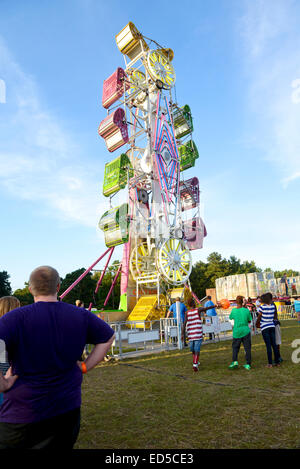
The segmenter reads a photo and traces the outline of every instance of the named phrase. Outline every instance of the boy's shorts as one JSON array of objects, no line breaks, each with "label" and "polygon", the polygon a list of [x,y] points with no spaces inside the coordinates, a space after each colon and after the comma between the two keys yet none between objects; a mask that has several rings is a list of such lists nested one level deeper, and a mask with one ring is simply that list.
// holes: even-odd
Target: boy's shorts
[{"label": "boy's shorts", "polygon": [[192,353],[199,353],[200,351],[201,346],[202,342],[202,339],[198,340],[194,340],[190,341],[189,346],[190,344],[190,349]]},{"label": "boy's shorts", "polygon": [[281,345],[281,333],[280,326],[278,323],[275,327],[275,339],[276,345]]}]

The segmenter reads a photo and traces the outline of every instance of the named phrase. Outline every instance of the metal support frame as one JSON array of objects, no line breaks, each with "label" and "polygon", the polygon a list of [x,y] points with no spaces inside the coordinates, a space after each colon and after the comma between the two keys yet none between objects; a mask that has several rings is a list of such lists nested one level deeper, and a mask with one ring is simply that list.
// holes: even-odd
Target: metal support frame
[{"label": "metal support frame", "polygon": [[62,300],[83,278],[92,270],[94,266],[98,264],[102,258],[106,256],[107,253],[111,251],[112,248],[108,248],[105,252],[104,254],[103,254],[82,274],[80,276],[71,286],[67,288],[59,298]]},{"label": "metal support frame", "polygon": [[104,304],[103,305],[103,309],[106,306],[108,301],[110,297],[117,280],[121,271],[122,266],[121,262],[118,269],[118,270],[115,276],[112,284],[105,300]]},{"label": "metal support frame", "polygon": [[157,287],[157,297],[158,301],[157,306],[160,307],[160,274],[152,274],[154,275],[149,275],[142,277],[138,277],[136,280],[136,299],[138,302],[139,294],[139,286],[143,284],[151,284],[156,283]]}]

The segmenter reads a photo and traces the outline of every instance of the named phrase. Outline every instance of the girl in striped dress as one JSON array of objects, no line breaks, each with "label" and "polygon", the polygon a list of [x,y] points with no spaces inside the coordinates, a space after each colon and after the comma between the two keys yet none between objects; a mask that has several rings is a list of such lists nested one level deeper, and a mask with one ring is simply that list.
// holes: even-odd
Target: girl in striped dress
[{"label": "girl in striped dress", "polygon": [[272,367],[272,349],[273,349],[275,360],[275,365],[280,367],[280,355],[278,349],[276,345],[275,332],[275,323],[274,321],[278,319],[277,314],[276,306],[272,302],[272,295],[266,293],[261,296],[261,304],[258,310],[258,316],[257,320],[260,325],[261,330],[264,341],[266,345],[268,361],[267,367],[270,368]]},{"label": "girl in striped dress", "polygon": [[188,302],[189,309],[185,313],[185,319],[182,331],[182,340],[183,340],[185,328],[186,329],[191,351],[193,355],[193,369],[196,373],[200,364],[199,360],[200,350],[203,338],[203,328],[202,326],[203,322],[201,317],[202,313],[203,313],[209,309],[219,307],[214,305],[204,308],[197,308],[195,302],[196,301],[192,298]]}]

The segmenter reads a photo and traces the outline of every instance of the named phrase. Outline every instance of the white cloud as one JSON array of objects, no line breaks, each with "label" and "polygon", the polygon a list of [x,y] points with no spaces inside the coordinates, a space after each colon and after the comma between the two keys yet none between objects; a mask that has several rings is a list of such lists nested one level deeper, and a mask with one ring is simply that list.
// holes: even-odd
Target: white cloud
[{"label": "white cloud", "polygon": [[102,176],[100,164],[96,170],[92,160],[88,160],[82,149],[76,143],[76,136],[65,131],[63,123],[45,107],[39,95],[39,90],[33,77],[26,74],[15,61],[4,43],[0,37],[0,68],[3,72],[7,86],[7,103],[1,106],[0,123],[0,188],[16,198],[33,201],[46,208],[47,212],[58,218],[89,226],[96,226],[100,213],[104,211],[105,203],[101,195],[100,189]]},{"label": "white cloud", "polygon": [[0,79],[0,104],[5,104],[6,100],[6,85],[4,80],[2,79]]},{"label": "white cloud", "polygon": [[291,86],[294,90],[292,93],[291,97],[292,103],[296,104],[300,104],[300,78],[297,79],[292,81]]},{"label": "white cloud", "polygon": [[299,3],[291,0],[248,0],[244,2],[245,12],[239,23],[239,31],[243,39],[243,45],[242,49],[246,71],[250,84],[250,90],[248,96],[249,109],[257,116],[256,140],[270,162],[274,164],[280,175],[283,187],[300,177],[300,98],[300,79],[300,34],[298,25],[300,13]]}]

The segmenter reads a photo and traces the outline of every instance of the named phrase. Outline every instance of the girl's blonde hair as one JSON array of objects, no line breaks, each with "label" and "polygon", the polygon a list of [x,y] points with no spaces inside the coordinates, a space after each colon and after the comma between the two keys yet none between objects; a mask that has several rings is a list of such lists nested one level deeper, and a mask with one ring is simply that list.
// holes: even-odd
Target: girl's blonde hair
[{"label": "girl's blonde hair", "polygon": [[5,296],[1,298],[0,299],[0,317],[1,317],[8,312],[16,308],[20,307],[20,302],[16,297],[12,296]]}]

